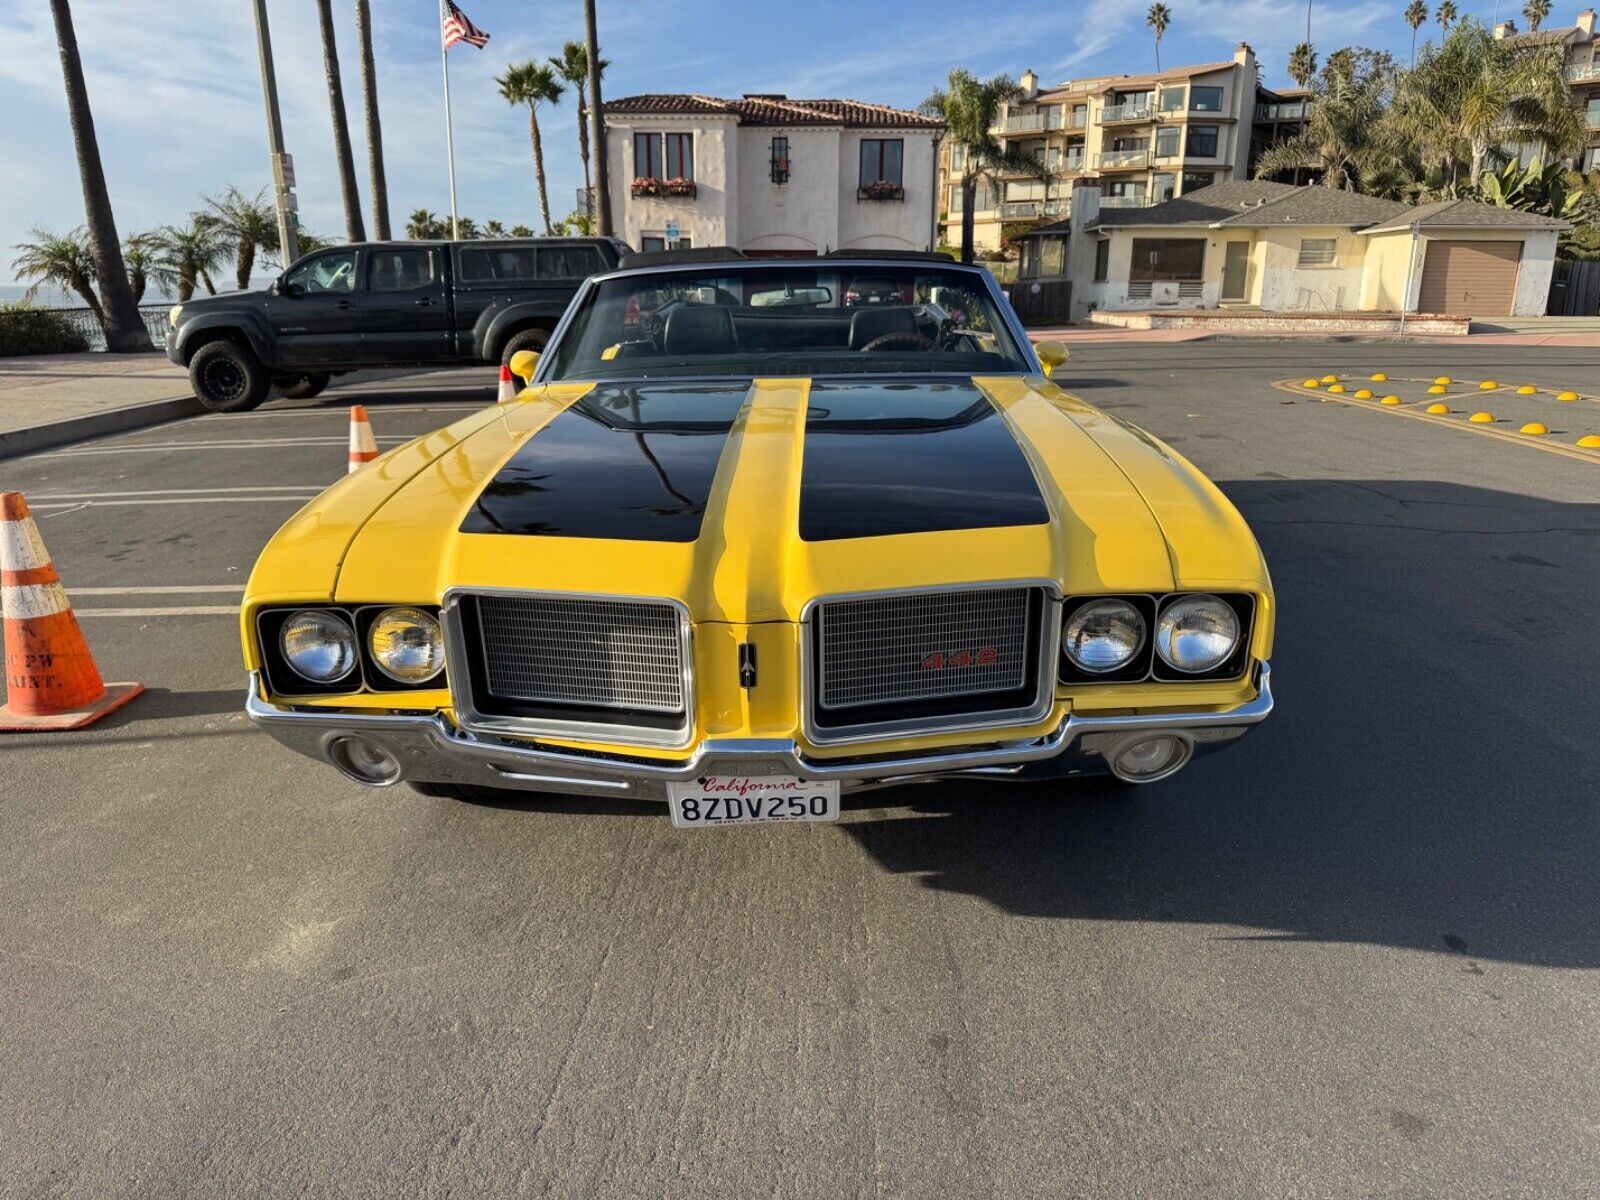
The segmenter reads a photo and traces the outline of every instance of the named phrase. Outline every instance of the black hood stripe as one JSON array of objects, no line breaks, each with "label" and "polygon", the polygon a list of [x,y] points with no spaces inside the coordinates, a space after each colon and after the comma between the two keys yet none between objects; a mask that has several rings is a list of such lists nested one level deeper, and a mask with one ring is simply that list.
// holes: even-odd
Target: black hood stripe
[{"label": "black hood stripe", "polygon": [[799,533],[804,540],[815,541],[1047,523],[1049,512],[1024,453],[1003,418],[982,391],[969,382],[815,384],[809,393],[799,510]]},{"label": "black hood stripe", "polygon": [[518,448],[484,489],[462,523],[462,532],[689,543],[697,539],[722,450],[750,389],[744,384],[710,388],[700,385],[597,386]]}]

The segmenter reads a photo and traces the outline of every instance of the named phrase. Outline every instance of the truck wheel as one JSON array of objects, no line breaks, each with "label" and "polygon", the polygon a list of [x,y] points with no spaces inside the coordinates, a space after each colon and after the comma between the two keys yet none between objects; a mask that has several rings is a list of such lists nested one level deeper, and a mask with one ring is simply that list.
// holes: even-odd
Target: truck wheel
[{"label": "truck wheel", "polygon": [[309,373],[292,376],[282,376],[274,380],[274,387],[278,394],[285,398],[294,399],[311,398],[321,393],[328,385],[332,376],[327,373]]},{"label": "truck wheel", "polygon": [[519,332],[510,337],[502,350],[501,361],[502,365],[509,366],[512,356],[523,349],[542,353],[549,339],[550,331],[542,328],[531,328]]},{"label": "truck wheel", "polygon": [[267,398],[272,381],[266,369],[250,350],[230,341],[215,341],[202,346],[190,361],[190,373],[192,385],[203,406],[214,412],[241,412],[256,408]]}]

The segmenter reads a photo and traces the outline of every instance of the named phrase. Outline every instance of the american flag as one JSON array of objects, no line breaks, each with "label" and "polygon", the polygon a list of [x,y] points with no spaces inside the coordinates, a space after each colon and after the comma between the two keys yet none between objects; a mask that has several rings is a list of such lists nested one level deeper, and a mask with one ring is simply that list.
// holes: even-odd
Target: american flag
[{"label": "american flag", "polygon": [[452,0],[441,0],[441,24],[444,50],[448,50],[455,43],[464,41],[479,49],[483,48],[490,39],[490,35],[479,30],[466,16]]}]

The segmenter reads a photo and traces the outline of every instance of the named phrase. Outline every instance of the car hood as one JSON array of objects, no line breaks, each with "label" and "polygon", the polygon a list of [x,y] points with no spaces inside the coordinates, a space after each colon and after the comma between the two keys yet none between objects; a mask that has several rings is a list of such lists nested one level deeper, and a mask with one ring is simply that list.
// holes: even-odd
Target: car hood
[{"label": "car hood", "polygon": [[1154,592],[1182,588],[1261,590],[1266,576],[1254,538],[1223,495],[1169,447],[1036,377],[773,380],[546,386],[392,452],[321,496],[278,534],[252,579],[252,598],[304,596],[308,570],[327,571],[328,598],[350,603],[440,600],[451,587],[502,588],[669,597],[684,602],[697,621],[794,621],[815,596],[1002,579],[1063,581],[1067,592]]},{"label": "car hood", "polygon": [[224,309],[241,301],[250,301],[263,300],[271,294],[265,289],[253,289],[251,290],[229,290],[210,295],[196,295],[187,300],[179,302],[177,306],[181,308],[185,317],[198,314],[215,309]]}]

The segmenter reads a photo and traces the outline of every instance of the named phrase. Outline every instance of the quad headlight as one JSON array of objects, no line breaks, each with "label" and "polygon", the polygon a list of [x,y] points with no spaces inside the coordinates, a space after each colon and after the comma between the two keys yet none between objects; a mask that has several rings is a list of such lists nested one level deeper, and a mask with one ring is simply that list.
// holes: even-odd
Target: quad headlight
[{"label": "quad headlight", "polygon": [[175,328],[178,322],[182,309],[182,304],[171,306],[168,314],[169,326]]},{"label": "quad headlight", "polygon": [[284,659],[293,671],[308,681],[319,684],[331,684],[343,679],[355,670],[358,662],[358,649],[356,636],[349,622],[337,614],[319,609],[294,612],[283,624],[280,635],[280,646]]},{"label": "quad headlight", "polygon": [[1163,607],[1157,619],[1155,647],[1162,661],[1174,670],[1188,674],[1199,674],[1215,669],[1224,663],[1237,647],[1241,632],[1239,619],[1232,606],[1216,596],[1205,594],[1195,594],[1174,598]]},{"label": "quad headlight", "polygon": [[1136,656],[1144,645],[1146,634],[1146,619],[1132,603],[1118,599],[1101,599],[1081,604],[1069,617],[1063,630],[1062,652],[1076,668],[1090,674],[1105,674],[1122,668]]},{"label": "quad headlight", "polygon": [[368,647],[372,660],[385,675],[399,683],[411,685],[421,684],[438,675],[445,665],[444,639],[438,619],[423,610],[409,607],[387,609],[374,620],[368,633]]}]

